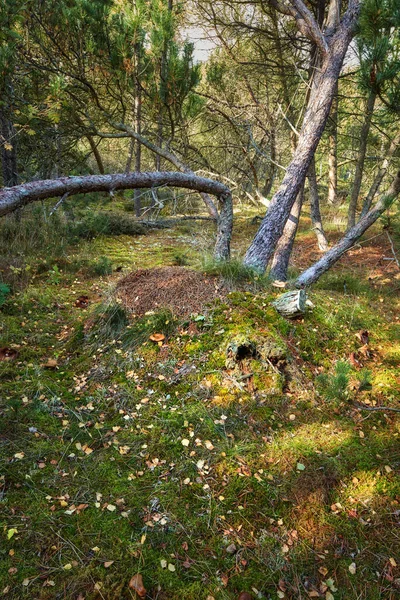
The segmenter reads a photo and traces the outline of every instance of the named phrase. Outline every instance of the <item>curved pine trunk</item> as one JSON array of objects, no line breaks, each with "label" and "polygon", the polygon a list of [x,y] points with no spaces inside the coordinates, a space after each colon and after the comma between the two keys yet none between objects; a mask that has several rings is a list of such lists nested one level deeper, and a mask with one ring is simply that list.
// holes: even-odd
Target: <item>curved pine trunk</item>
[{"label": "curved pine trunk", "polygon": [[394,201],[400,192],[400,172],[398,172],[388,191],[366,215],[344,235],[338,243],[325,253],[323,257],[299,276],[293,284],[297,287],[305,287],[314,283],[338,261],[357,241],[364,233],[383,213]]},{"label": "curved pine trunk", "polygon": [[266,214],[255,237],[247,251],[244,261],[245,265],[264,272],[274,252],[277,243],[282,233],[290,212],[303,183],[312,159],[325,127],[331,106],[344,58],[353,35],[360,8],[359,2],[354,2],[347,12],[337,32],[331,39],[329,49],[324,59],[318,74],[318,78],[306,111],[296,150],[279,189],[272,199]]},{"label": "curved pine trunk", "polygon": [[304,196],[304,187],[299,193],[295,202],[292,208],[291,213],[287,221],[282,235],[278,242],[273,258],[269,277],[279,281],[286,281],[289,262],[299,222]]},{"label": "curved pine trunk", "polygon": [[160,186],[167,186],[183,188],[194,190],[204,194],[211,194],[217,196],[220,206],[220,212],[217,222],[217,236],[215,250],[215,257],[219,260],[225,260],[229,258],[233,219],[232,200],[230,189],[222,183],[190,174],[171,172],[163,172],[135,173],[65,177],[57,179],[36,181],[0,190],[0,217],[13,212],[30,203],[48,198],[92,192],[106,191],[110,192],[125,189],[154,188]]}]

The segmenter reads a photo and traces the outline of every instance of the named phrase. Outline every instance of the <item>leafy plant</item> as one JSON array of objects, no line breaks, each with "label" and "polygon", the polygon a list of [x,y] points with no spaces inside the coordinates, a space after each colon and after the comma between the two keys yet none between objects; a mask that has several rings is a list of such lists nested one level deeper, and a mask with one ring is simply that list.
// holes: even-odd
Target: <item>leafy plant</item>
[{"label": "leafy plant", "polygon": [[363,391],[371,389],[372,385],[372,371],[368,369],[364,368],[358,373],[357,377],[359,381],[359,387],[358,391]]},{"label": "leafy plant", "polygon": [[57,285],[60,283],[61,279],[61,272],[57,265],[54,265],[50,271],[49,270],[49,274],[48,279],[49,283]]}]

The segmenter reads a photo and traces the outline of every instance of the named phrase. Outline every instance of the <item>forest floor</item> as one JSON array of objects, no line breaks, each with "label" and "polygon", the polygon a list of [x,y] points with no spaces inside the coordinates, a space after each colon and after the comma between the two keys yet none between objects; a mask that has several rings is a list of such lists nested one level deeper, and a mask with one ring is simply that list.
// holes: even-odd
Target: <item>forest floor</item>
[{"label": "forest floor", "polygon": [[[177,265],[203,272],[202,254],[212,247],[213,225],[189,221],[170,229],[152,231],[143,236],[105,235],[62,245],[49,224],[40,244],[35,240],[13,241],[16,259],[3,258],[0,267],[14,288],[0,310],[1,452],[0,461],[0,596],[10,599],[120,600],[138,597],[161,600],[236,600],[244,590],[252,598],[379,600],[400,597],[400,451],[398,414],[389,408],[400,408],[400,277],[386,233],[377,228],[309,293],[315,307],[304,318],[288,321],[278,315],[270,304],[280,291],[241,272],[224,273],[223,285],[207,270],[203,280],[218,287],[215,299],[178,318],[161,306],[157,277],[154,284],[154,309],[132,318],[115,295],[116,282],[133,270]],[[314,238],[305,229],[300,232],[292,269],[299,269],[317,255]],[[233,249],[240,254],[257,228],[248,213],[236,219]]]}]

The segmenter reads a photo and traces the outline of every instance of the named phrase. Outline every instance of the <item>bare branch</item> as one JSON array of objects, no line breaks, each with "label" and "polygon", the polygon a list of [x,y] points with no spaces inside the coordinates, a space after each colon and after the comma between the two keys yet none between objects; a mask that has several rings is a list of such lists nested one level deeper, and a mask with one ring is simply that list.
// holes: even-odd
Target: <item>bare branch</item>
[{"label": "bare branch", "polygon": [[[302,0],[291,0],[293,5],[304,20],[309,32],[308,37],[312,36],[312,39],[320,50],[322,55],[326,55],[329,50],[326,40],[312,13],[305,5]],[[298,20],[296,17],[296,21]]]}]

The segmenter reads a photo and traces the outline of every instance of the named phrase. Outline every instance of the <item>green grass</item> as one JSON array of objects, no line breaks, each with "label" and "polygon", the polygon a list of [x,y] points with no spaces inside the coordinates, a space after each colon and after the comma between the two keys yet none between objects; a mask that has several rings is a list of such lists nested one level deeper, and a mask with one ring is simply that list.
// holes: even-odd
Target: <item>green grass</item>
[{"label": "green grass", "polygon": [[[244,589],[257,598],[276,599],[283,587],[286,599],[308,598],[311,590],[325,598],[330,585],[335,600],[374,600],[397,597],[400,574],[397,527],[400,496],[399,423],[394,412],[357,410],[355,404],[399,406],[398,302],[394,294],[358,287],[349,294],[328,278],[310,296],[316,308],[301,320],[288,321],[277,315],[269,302],[278,294],[232,263],[216,271],[239,289],[205,310],[204,320],[178,322],[165,310],[133,320],[112,297],[112,287],[120,274],[93,271],[92,266],[103,257],[123,269],[173,263],[178,254],[200,266],[197,245],[204,230],[193,224],[192,232],[158,231],[139,238],[107,236],[63,246],[40,271],[39,248],[27,246],[21,264],[31,264],[22,289],[17,286],[1,308],[0,345],[18,348],[18,360],[0,363],[1,402],[0,407],[0,589],[6,598],[77,598],[114,600],[133,597],[128,588],[129,578],[140,572],[150,599],[235,600]],[[227,371],[225,353],[230,342],[240,337],[250,338],[259,349],[267,342],[284,348],[288,361],[277,370],[258,357]],[[361,345],[355,334],[362,328],[370,332],[372,354],[361,370],[346,368],[344,380],[338,370]],[[87,309],[76,308],[75,299],[84,293],[91,300]],[[164,333],[166,340],[162,348],[148,338],[153,333]],[[321,377],[336,391],[332,396],[320,387]],[[241,380],[241,367],[254,374]],[[57,360],[57,368],[45,367],[49,359]],[[355,575],[348,569],[355,562]],[[234,543],[236,552],[226,551]]]}]

